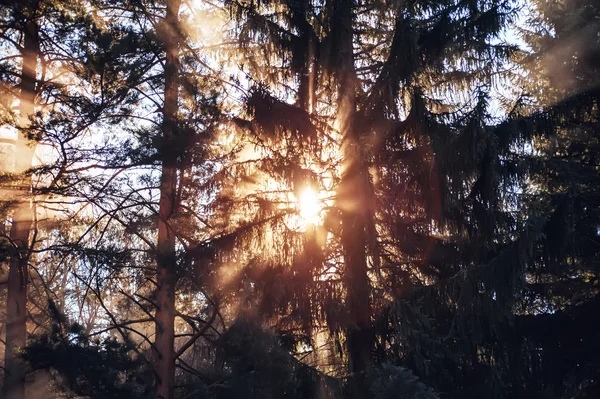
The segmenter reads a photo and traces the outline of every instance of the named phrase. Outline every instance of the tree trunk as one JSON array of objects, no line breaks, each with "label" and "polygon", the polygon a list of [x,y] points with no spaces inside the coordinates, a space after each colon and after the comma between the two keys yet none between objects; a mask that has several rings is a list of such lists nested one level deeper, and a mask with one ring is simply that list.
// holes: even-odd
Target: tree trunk
[{"label": "tree trunk", "polygon": [[334,21],[338,24],[335,28],[334,39],[339,44],[338,69],[338,125],[343,135],[342,149],[344,157],[342,179],[339,190],[342,213],[342,230],[341,241],[344,252],[345,276],[347,287],[347,303],[350,319],[346,330],[350,372],[355,373],[356,391],[359,396],[366,393],[363,380],[369,366],[372,343],[370,293],[370,285],[367,272],[366,249],[366,222],[368,202],[367,196],[369,181],[368,170],[363,162],[358,132],[353,129],[353,118],[356,113],[356,100],[357,80],[354,66],[353,43],[353,16],[354,2],[350,0],[338,0],[334,7]]},{"label": "tree trunk", "polygon": [[21,220],[13,223],[10,233],[13,241],[18,248],[18,252],[10,255],[8,282],[7,307],[6,337],[5,360],[4,393],[5,397],[11,399],[23,399],[25,391],[25,371],[23,363],[18,357],[19,351],[26,343],[26,312],[27,298],[29,234],[31,221]]},{"label": "tree trunk", "polygon": [[157,307],[155,315],[156,322],[155,331],[155,349],[157,353],[155,368],[157,378],[156,393],[158,398],[169,399],[174,399],[175,361],[174,338],[175,300],[176,270],[175,233],[170,222],[176,206],[177,178],[176,155],[169,151],[169,145],[177,134],[176,122],[178,109],[179,63],[179,48],[178,17],[180,5],[180,0],[167,1],[163,46],[166,56],[164,72],[165,82],[162,132],[163,138],[161,151],[162,155],[162,169],[160,185],[160,193],[157,247],[158,251],[157,262]]},{"label": "tree trunk", "polygon": [[[25,395],[25,366],[18,356],[20,351],[26,343],[27,289],[28,278],[29,238],[33,219],[30,204],[31,179],[25,174],[21,180],[19,189],[25,191],[12,210],[12,225],[10,231],[10,237],[16,248],[10,255],[9,267],[7,301],[6,342],[4,366],[5,370],[3,390],[5,399],[23,399]],[[29,119],[34,111],[34,103],[36,95],[36,71],[39,52],[39,28],[34,18],[38,2],[33,2],[30,11],[30,19],[25,25],[22,65],[19,99],[20,125],[20,130],[15,149],[15,173],[24,173],[31,167],[35,146],[32,146],[26,130],[29,125]]]},{"label": "tree trunk", "polygon": [[308,21],[309,6],[309,2],[305,2],[301,4],[299,9],[295,11],[295,17],[298,21],[301,45],[303,46],[302,51],[305,57],[303,65],[298,74],[299,84],[296,105],[300,107],[309,113],[314,112],[314,104],[316,96],[316,87],[318,83],[316,68],[316,38],[311,26]]}]

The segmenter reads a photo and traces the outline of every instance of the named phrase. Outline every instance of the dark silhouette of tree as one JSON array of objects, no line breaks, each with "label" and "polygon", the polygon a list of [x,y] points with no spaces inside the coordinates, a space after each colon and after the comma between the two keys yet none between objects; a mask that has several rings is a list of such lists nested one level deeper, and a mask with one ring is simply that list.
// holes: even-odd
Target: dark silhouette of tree
[{"label": "dark silhouette of tree", "polygon": [[[18,358],[19,351],[25,344],[29,316],[44,314],[44,309],[39,307],[37,300],[49,292],[40,294],[41,273],[32,260],[39,249],[40,233],[46,229],[45,220],[40,220],[44,208],[47,212],[53,194],[67,195],[62,188],[64,171],[70,166],[64,158],[64,143],[74,139],[97,120],[99,115],[114,102],[95,102],[96,98],[83,95],[74,90],[75,84],[65,76],[82,83],[92,66],[85,63],[86,50],[95,45],[99,38],[93,21],[84,11],[82,4],[69,4],[58,1],[45,1],[3,2],[1,39],[3,51],[2,65],[2,120],[6,136],[2,138],[5,154],[2,167],[3,177],[2,185],[9,195],[3,197],[2,216],[3,252],[8,256],[6,337],[3,393],[9,397],[21,398],[25,395],[25,367]],[[36,149],[52,147],[60,153],[58,161],[43,159],[38,167],[40,156]],[[28,284],[34,281],[36,302],[28,303]],[[101,92],[104,100],[119,98],[119,94],[103,88]],[[10,230],[6,232],[7,221],[10,221]]]},{"label": "dark silhouette of tree", "polygon": [[[255,288],[266,297],[266,315],[273,311],[289,324],[308,333],[320,323],[345,340],[349,371],[354,375],[357,395],[365,395],[366,385],[362,381],[373,360],[391,359],[408,365],[424,377],[440,372],[436,385],[446,389],[443,360],[433,366],[432,353],[445,352],[440,336],[450,336],[457,344],[457,353],[477,351],[466,330],[487,323],[487,312],[509,315],[519,276],[530,255],[529,245],[539,236],[538,222],[529,227],[512,218],[506,207],[509,200],[500,190],[511,185],[515,178],[500,157],[512,157],[511,145],[518,135],[509,123],[492,129],[485,90],[491,86],[502,64],[514,49],[508,44],[491,44],[513,14],[508,2],[399,2],[390,10],[384,3],[332,2],[303,4],[283,2],[227,2],[241,27],[236,32],[247,55],[249,74],[270,90],[286,93],[277,101],[273,94],[249,96],[250,123],[239,123],[261,138],[267,131],[271,150],[274,132],[284,144],[300,135],[290,132],[292,126],[300,132],[317,134],[311,162],[318,164],[321,150],[333,145],[340,158],[333,185],[334,202],[325,215],[325,246],[304,246],[305,253],[287,264],[271,265],[257,276]],[[428,331],[427,319],[435,313],[446,320],[435,331]],[[255,69],[273,65],[273,58],[280,60],[275,74],[254,73]],[[311,265],[309,258],[326,267],[336,278],[322,279],[322,269]],[[311,124],[290,124],[290,115],[305,115]],[[306,73],[318,82],[316,91],[307,93]],[[508,257],[517,256],[517,263],[505,269],[499,264]],[[307,108],[303,99],[314,97],[313,107]],[[423,301],[429,309],[417,309]],[[286,166],[292,171],[293,156]]]},{"label": "dark silhouette of tree", "polygon": [[598,268],[596,260],[598,253],[598,172],[598,83],[597,79],[599,46],[597,20],[600,10],[595,2],[571,1],[556,4],[534,1],[529,4],[531,10],[530,19],[524,23],[521,33],[529,48],[517,60],[526,73],[513,84],[524,92],[518,111],[523,118],[524,141],[521,153],[523,193],[519,208],[533,209],[547,218],[540,241],[534,248],[534,256],[526,271],[524,288],[515,307],[515,330],[502,340],[509,355],[506,376],[506,385],[512,397],[594,397],[598,395],[599,356],[593,337],[597,322],[591,315],[598,310]]},{"label": "dark silhouette of tree", "polygon": [[[93,3],[94,17],[102,23],[99,34],[109,52],[106,56],[92,54],[88,62],[99,68],[91,73],[101,84],[111,87],[121,95],[110,111],[103,115],[91,142],[77,141],[70,143],[65,161],[70,167],[63,171],[64,179],[70,183],[66,193],[92,209],[86,216],[79,208],[71,212],[80,232],[63,237],[62,252],[78,259],[79,266],[71,272],[85,296],[93,298],[97,320],[86,328],[89,334],[114,333],[123,341],[134,343],[129,347],[139,359],[152,363],[157,397],[172,398],[175,393],[176,359],[186,372],[196,372],[184,359],[187,350],[194,347],[204,336],[219,333],[213,326],[219,311],[218,305],[201,280],[211,267],[200,263],[205,248],[217,232],[209,230],[204,216],[210,200],[210,177],[219,161],[210,162],[209,155],[214,126],[219,116],[214,79],[202,75],[204,69],[209,69],[192,46],[188,31],[191,8],[178,1],[160,3],[123,1]],[[189,300],[177,308],[176,292]],[[105,72],[111,79],[104,83]],[[207,311],[207,318],[199,317]]]},{"label": "dark silhouette of tree", "polygon": [[[17,147],[29,153],[28,141],[52,146],[51,160],[35,167],[28,156],[16,172],[3,175],[3,187],[27,186],[28,198],[3,203],[1,211],[14,232],[3,232],[4,261],[8,266],[7,343],[4,390],[15,397],[24,396],[25,366],[48,371],[56,387],[67,395],[98,397],[262,397],[345,398],[594,397],[598,392],[598,351],[594,342],[598,304],[598,180],[597,6],[588,0],[572,0],[560,5],[537,1],[522,37],[530,47],[521,51],[499,39],[522,5],[506,0],[306,1],[282,0],[195,2],[185,0],[57,1],[3,5],[2,47],[12,51],[1,63],[3,123],[19,129]],[[206,45],[196,32],[213,28],[212,14],[229,29],[223,43]],[[44,224],[35,208],[17,211],[31,201],[35,206],[56,207],[61,216]],[[498,102],[497,82],[509,83],[517,95]],[[15,113],[9,96],[21,98]],[[29,288],[22,277],[34,271]],[[26,346],[25,333],[34,333]]]}]

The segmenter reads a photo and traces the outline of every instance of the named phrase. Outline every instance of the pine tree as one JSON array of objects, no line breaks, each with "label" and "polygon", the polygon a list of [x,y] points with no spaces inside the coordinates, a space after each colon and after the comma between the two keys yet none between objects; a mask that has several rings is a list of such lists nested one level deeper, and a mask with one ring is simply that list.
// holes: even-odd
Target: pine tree
[{"label": "pine tree", "polygon": [[[10,231],[10,239],[15,248],[9,258],[8,289],[6,303],[7,310],[3,393],[10,398],[24,398],[25,378],[24,366],[17,356],[18,352],[25,344],[26,336],[28,267],[29,259],[29,239],[33,218],[31,212],[29,195],[25,194],[20,202],[13,206],[12,224]],[[31,168],[34,150],[28,129],[35,110],[36,95],[39,89],[36,84],[38,60],[40,54],[39,29],[37,18],[39,3],[35,1],[24,4],[14,10],[20,30],[23,34],[23,41],[20,45],[21,66],[18,90],[19,112],[17,125],[19,132],[15,148],[17,154],[14,172],[21,173]],[[20,189],[27,192],[31,189],[26,176],[21,180]],[[11,34],[6,32],[6,36]]]},{"label": "pine tree", "polygon": [[[15,47],[17,58],[27,59],[27,33],[33,20],[39,29],[34,65],[2,61],[6,92],[36,92],[29,102],[20,101],[19,142],[44,140],[60,150],[56,161],[19,175],[34,194],[51,194],[83,205],[63,208],[69,220],[48,228],[47,237],[29,240],[31,226],[22,229],[23,252],[40,253],[36,264],[69,261],[61,292],[53,292],[54,280],[45,285],[50,300],[41,331],[22,354],[32,368],[49,370],[65,391],[76,395],[173,398],[200,395],[220,397],[438,397],[434,390],[450,397],[593,397],[598,391],[599,358],[594,341],[597,307],[597,122],[598,117],[596,7],[591,1],[575,0],[564,6],[541,2],[525,38],[533,51],[520,61],[529,98],[519,98],[499,121],[490,116],[490,94],[514,48],[496,39],[514,15],[516,4],[503,0],[435,1],[272,0],[224,2],[237,48],[223,50],[231,80],[214,70],[192,34],[200,19],[188,1],[45,2],[35,19],[18,19],[30,9],[15,3],[3,10],[12,27],[1,34],[8,47],[21,32],[24,43]],[[7,351],[5,391],[24,395],[24,367],[11,350],[25,346],[25,317],[16,340]],[[64,66],[80,91],[33,72],[42,70],[56,50],[69,61]],[[10,252],[9,297],[27,298],[26,284],[10,286],[29,266]],[[31,186],[30,175],[51,176],[49,185]],[[555,53],[566,57],[559,72],[547,62]],[[9,204],[13,230],[32,221],[15,219],[15,204]],[[77,359],[86,366],[74,369],[68,359]],[[243,111],[234,97],[244,95]],[[562,88],[552,81],[560,71]],[[568,46],[576,37],[585,44]]]},{"label": "pine tree", "polygon": [[[21,87],[21,119],[17,126],[22,133],[17,143],[20,151],[17,164],[24,175],[14,174],[19,181],[29,182],[33,173],[38,183],[33,189],[35,203],[64,213],[67,217],[60,228],[49,222],[46,238],[37,237],[32,243],[22,239],[20,257],[10,256],[6,363],[4,388],[8,395],[23,396],[25,391],[25,367],[17,356],[25,342],[26,327],[27,273],[31,265],[38,273],[35,279],[41,281],[49,299],[62,298],[60,305],[62,310],[86,315],[91,319],[85,330],[92,335],[97,327],[98,308],[109,310],[101,295],[112,288],[103,283],[121,265],[134,263],[125,236],[121,244],[103,242],[103,236],[120,232],[102,222],[109,216],[112,221],[123,222],[118,213],[124,208],[107,209],[103,194],[123,205],[122,190],[113,190],[124,181],[114,178],[124,171],[151,165],[159,159],[158,150],[172,162],[176,157],[177,167],[168,173],[179,173],[177,179],[189,179],[182,170],[191,168],[190,158],[200,155],[191,148],[189,120],[176,122],[177,133],[168,140],[154,139],[153,152],[143,147],[152,140],[146,136],[146,142],[134,145],[118,135],[103,135],[106,131],[140,115],[133,107],[140,104],[139,95],[134,94],[138,85],[157,78],[147,73],[162,60],[155,53],[160,50],[161,41],[150,35],[138,40],[130,20],[119,19],[104,3],[55,2],[16,3],[5,8],[7,21],[3,39],[6,45],[13,44],[24,53],[23,72],[15,71],[14,56],[7,56],[2,70],[9,79],[5,87],[10,98],[12,77]],[[49,257],[36,256],[36,261],[52,259],[74,259],[74,264],[63,276],[63,292],[51,292],[57,282],[44,280],[57,274],[39,274],[43,264],[29,265],[29,256],[34,247]],[[184,80],[191,105],[187,110],[199,113],[195,120],[208,120],[215,107],[212,97],[195,102],[194,96],[204,96],[195,89],[202,85],[202,79]],[[36,213],[18,212],[12,208],[12,229],[29,238],[31,225],[36,219],[35,232],[43,232]],[[35,147],[28,144],[40,141],[56,149],[56,162],[49,162],[33,169],[30,161]],[[39,48],[43,50],[34,54],[30,51],[32,36],[25,30],[41,24]],[[175,371],[173,356],[163,356],[163,363],[170,367],[164,381],[169,391]],[[96,209],[86,216],[85,207],[78,207],[85,201]],[[180,113],[176,97],[170,108],[170,112]],[[31,62],[43,71],[41,76],[26,75],[37,69]],[[6,101],[6,119],[10,122],[10,101]],[[191,195],[180,188],[177,193],[179,198]],[[96,242],[92,249],[85,247],[91,237]],[[200,335],[190,338],[187,348],[201,336],[201,328]],[[165,121],[165,126],[172,130],[174,121]],[[18,237],[11,233],[12,244],[19,243]],[[108,317],[119,327],[118,321],[109,312]],[[23,204],[28,204],[32,196],[23,197]],[[135,44],[145,46],[139,55]],[[34,104],[39,104],[37,115],[32,112]],[[25,40],[25,46],[19,47],[17,40]],[[35,19],[27,16],[35,8]],[[101,214],[100,219],[93,219],[99,209]],[[107,301],[114,304],[118,299],[112,297]],[[135,231],[136,225],[124,225]],[[43,303],[47,300],[42,298],[34,304]],[[195,330],[197,322],[189,321]],[[42,322],[41,327],[52,328]]]},{"label": "pine tree", "polygon": [[44,208],[51,203],[51,194],[59,192],[60,173],[53,175],[52,171],[64,169],[66,164],[45,159],[37,166],[39,155],[35,156],[38,143],[59,148],[61,133],[70,128],[69,139],[73,140],[84,129],[98,119],[98,111],[106,108],[105,104],[98,105],[73,89],[75,85],[64,76],[83,82],[88,67],[79,59],[84,44],[93,44],[97,38],[94,34],[92,20],[84,13],[83,5],[74,3],[26,1],[5,3],[2,7],[3,26],[1,35],[2,45],[6,55],[2,60],[2,120],[5,132],[16,132],[16,139],[4,137],[7,150],[3,172],[3,188],[9,192],[8,199],[3,198],[3,231],[6,224],[6,216],[10,217],[11,228],[2,246],[9,258],[6,331],[7,335],[5,357],[4,394],[23,398],[25,370],[17,355],[25,343],[29,315],[38,315],[38,310],[32,311],[27,297],[38,299],[38,294],[28,294],[28,284],[32,281],[40,282],[40,268],[34,268],[39,275],[30,276],[35,250],[42,240],[39,236],[47,227],[41,217]]},{"label": "pine tree", "polygon": [[138,358],[153,363],[156,395],[169,399],[175,396],[176,358],[180,368],[198,374],[184,359],[186,352],[210,333],[219,310],[202,279],[211,267],[200,263],[202,256],[194,257],[194,250],[202,255],[212,232],[201,222],[211,194],[206,188],[217,162],[211,164],[208,159],[214,126],[218,114],[213,80],[202,75],[205,64],[192,45],[190,8],[178,1],[156,2],[123,1],[94,3],[95,18],[103,23],[98,32],[108,54],[90,54],[89,63],[96,67],[90,76],[119,93],[111,109],[92,130],[94,137],[91,143],[78,140],[69,143],[63,179],[70,183],[68,194],[91,209],[87,214],[79,209],[72,210],[74,218],[80,225],[79,233],[66,234],[61,244],[65,253],[78,259],[79,266],[70,272],[75,278],[71,284],[79,286],[96,309],[97,318],[87,329],[89,334],[107,333],[116,334],[120,340],[135,343],[131,348]]},{"label": "pine tree", "polygon": [[[157,376],[157,396],[164,399],[174,398],[175,382],[175,350],[174,346],[175,296],[176,275],[174,269],[176,260],[175,233],[170,220],[176,210],[177,180],[176,162],[178,154],[170,154],[163,149],[160,191],[159,216],[158,220],[157,263],[156,328],[154,345],[157,352],[156,370]],[[164,73],[165,82],[162,124],[162,133],[163,145],[172,143],[177,134],[175,122],[177,117],[179,98],[179,50],[180,32],[179,23],[180,1],[166,1],[166,10],[163,46],[165,56]]]},{"label": "pine tree", "polygon": [[[490,129],[485,90],[493,84],[500,62],[511,54],[511,46],[490,43],[510,19],[512,7],[509,2],[398,2],[389,14],[382,3],[329,2],[311,4],[300,14],[296,2],[228,2],[240,22],[241,46],[247,50],[251,76],[261,76],[262,94],[263,112],[282,110],[259,115],[256,95],[248,103],[253,121],[245,124],[254,135],[269,134],[268,140],[288,143],[299,134],[289,135],[290,127],[304,127],[304,132],[317,132],[317,148],[325,148],[328,138],[339,135],[333,143],[342,162],[334,179],[335,204],[329,208],[325,221],[328,239],[319,247],[308,247],[292,262],[268,266],[255,285],[278,311],[289,312],[308,333],[320,323],[345,336],[349,368],[356,378],[356,392],[366,392],[362,379],[375,356],[404,362],[424,377],[432,377],[433,369],[429,368],[439,335],[450,335],[459,345],[469,341],[464,323],[480,323],[486,309],[510,314],[510,298],[517,288],[518,276],[529,255],[528,246],[539,230],[528,231],[503,211],[508,199],[501,196],[500,185],[510,186],[515,174],[500,175],[501,156],[510,157],[515,134],[505,125]],[[290,124],[290,115],[305,115],[287,99],[295,97],[295,104],[302,104],[302,68],[309,69],[319,84],[306,124]],[[288,74],[263,76],[251,73],[256,65],[271,64],[278,58]],[[310,252],[321,251],[326,257],[317,257],[338,279],[323,282],[321,269],[308,262]],[[427,319],[436,311],[447,320],[430,333],[424,331]],[[502,270],[498,265],[511,254],[519,254],[517,266]],[[312,37],[314,59],[306,57],[305,37]],[[457,300],[461,318],[461,330],[454,331]],[[320,163],[318,149],[313,151],[308,168]],[[283,166],[296,171],[294,159],[284,158]],[[290,288],[275,290],[287,276]],[[427,309],[417,310],[414,302],[426,301]],[[430,341],[426,351],[424,341],[414,341],[419,336]],[[441,374],[437,385],[447,388]],[[478,296],[484,275],[484,295]],[[256,56],[250,43],[262,50]],[[293,187],[294,181],[284,181],[284,187]],[[284,93],[280,100],[274,100],[274,93]],[[472,342],[466,352],[477,351]],[[416,317],[414,326],[405,320]],[[273,169],[281,177],[285,170]],[[294,148],[298,141],[282,148]],[[525,231],[519,239],[518,232],[522,227]],[[474,93],[474,101],[464,100]]]},{"label": "pine tree", "polygon": [[[599,45],[596,22],[600,10],[594,2],[574,1],[550,3],[534,1],[530,5],[530,17],[520,31],[529,48],[517,61],[525,73],[514,83],[524,91],[519,110],[525,122],[528,139],[522,151],[522,163],[526,166],[522,179],[527,181],[521,205],[523,209],[534,209],[547,217],[543,238],[535,248],[534,260],[527,269],[526,284],[517,307],[516,330],[507,340],[513,354],[509,361],[510,372],[507,379],[515,397],[593,397],[598,395],[598,352],[593,338],[596,325],[593,315],[598,309],[598,269],[595,261],[598,251],[597,235],[598,173],[598,89],[597,81]],[[525,367],[516,367],[517,362]]]}]

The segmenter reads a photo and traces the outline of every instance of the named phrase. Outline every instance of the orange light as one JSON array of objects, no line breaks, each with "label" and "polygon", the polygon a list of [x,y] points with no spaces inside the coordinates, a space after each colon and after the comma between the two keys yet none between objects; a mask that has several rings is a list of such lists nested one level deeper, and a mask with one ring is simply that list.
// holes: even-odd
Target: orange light
[{"label": "orange light", "polygon": [[313,224],[318,224],[320,218],[319,214],[322,208],[322,204],[319,200],[317,193],[314,189],[310,187],[306,187],[301,193],[298,199],[298,204],[300,219],[301,224],[305,226]]}]

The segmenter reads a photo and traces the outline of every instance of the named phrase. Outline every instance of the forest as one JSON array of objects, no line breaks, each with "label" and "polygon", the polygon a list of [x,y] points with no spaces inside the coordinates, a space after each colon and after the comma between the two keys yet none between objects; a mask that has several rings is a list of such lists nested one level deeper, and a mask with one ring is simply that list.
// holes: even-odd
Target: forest
[{"label": "forest", "polygon": [[0,5],[0,398],[210,399],[585,399],[600,398],[600,3],[596,0],[1,0]]}]

